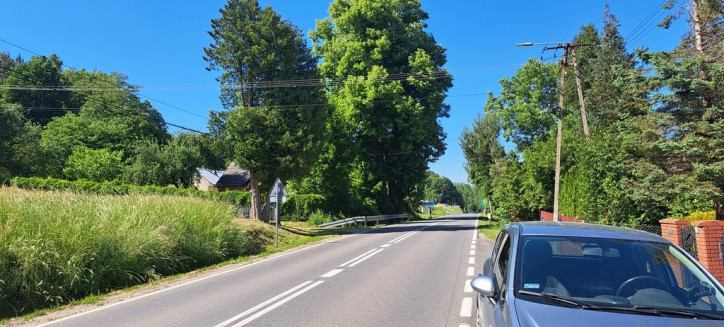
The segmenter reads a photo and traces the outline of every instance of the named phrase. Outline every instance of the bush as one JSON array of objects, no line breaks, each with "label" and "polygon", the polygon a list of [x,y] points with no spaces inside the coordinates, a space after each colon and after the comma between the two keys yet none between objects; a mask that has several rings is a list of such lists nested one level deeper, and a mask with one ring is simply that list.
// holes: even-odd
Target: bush
[{"label": "bush", "polygon": [[707,212],[699,211],[695,212],[688,216],[684,217],[685,220],[689,221],[689,223],[693,223],[698,221],[711,220],[715,220],[716,218],[715,211],[711,210],[713,211],[705,211]]},{"label": "bush", "polygon": [[280,215],[283,220],[296,221],[307,221],[312,214],[316,212],[324,212],[326,200],[324,196],[316,194],[300,194],[296,195],[292,195],[288,196],[287,201],[282,204],[282,209]]},{"label": "bush", "polygon": [[307,222],[308,225],[313,226],[318,226],[318,225],[330,222],[334,220],[332,216],[329,215],[324,213],[320,210],[317,210],[309,215]]}]

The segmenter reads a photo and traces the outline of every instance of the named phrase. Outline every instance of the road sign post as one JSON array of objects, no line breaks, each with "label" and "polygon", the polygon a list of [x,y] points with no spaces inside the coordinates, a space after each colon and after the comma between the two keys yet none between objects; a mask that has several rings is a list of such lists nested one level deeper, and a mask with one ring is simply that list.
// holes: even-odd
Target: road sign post
[{"label": "road sign post", "polygon": [[278,248],[279,225],[280,223],[280,211],[281,203],[286,201],[287,192],[283,184],[279,178],[277,178],[274,183],[272,189],[269,194],[270,203],[275,203],[275,227],[276,231],[275,236],[275,249]]}]

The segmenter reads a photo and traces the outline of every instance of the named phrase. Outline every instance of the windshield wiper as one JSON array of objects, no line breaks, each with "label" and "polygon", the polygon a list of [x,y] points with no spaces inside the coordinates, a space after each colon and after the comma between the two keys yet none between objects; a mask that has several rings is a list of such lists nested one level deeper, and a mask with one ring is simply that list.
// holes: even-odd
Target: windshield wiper
[{"label": "windshield wiper", "polygon": [[665,308],[660,308],[640,306],[629,307],[615,306],[601,306],[584,303],[583,309],[589,310],[610,311],[620,311],[640,314],[644,314],[660,316],[677,316],[695,318],[703,318],[717,320],[724,320],[724,316],[718,315],[684,310]]},{"label": "windshield wiper", "polygon": [[639,310],[650,310],[654,311],[660,315],[675,315],[694,318],[703,318],[719,320],[724,320],[724,316],[720,315],[698,312],[676,309],[668,308],[640,307],[641,306],[634,306],[634,309]]},{"label": "windshield wiper", "polygon": [[578,307],[585,305],[586,304],[574,299],[563,297],[550,293],[542,293],[534,292],[523,290],[519,290],[518,293],[521,294],[533,296],[547,299],[552,300],[556,302]]}]

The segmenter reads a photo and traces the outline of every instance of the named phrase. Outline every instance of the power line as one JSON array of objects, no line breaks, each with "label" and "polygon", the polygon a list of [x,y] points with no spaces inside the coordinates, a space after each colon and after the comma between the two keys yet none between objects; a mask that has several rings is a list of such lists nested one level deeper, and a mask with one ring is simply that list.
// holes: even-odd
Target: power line
[{"label": "power line", "polygon": [[[208,118],[189,111],[181,108],[156,99],[152,98],[141,93],[136,91],[137,95],[159,103],[163,104],[172,108],[203,118]],[[18,45],[8,41],[1,38],[0,37],[0,41],[35,55],[45,58],[47,57],[38,53]],[[68,66],[64,64],[61,64],[61,68],[63,66],[72,70],[78,70],[73,67]],[[113,86],[108,87],[113,89]]]}]

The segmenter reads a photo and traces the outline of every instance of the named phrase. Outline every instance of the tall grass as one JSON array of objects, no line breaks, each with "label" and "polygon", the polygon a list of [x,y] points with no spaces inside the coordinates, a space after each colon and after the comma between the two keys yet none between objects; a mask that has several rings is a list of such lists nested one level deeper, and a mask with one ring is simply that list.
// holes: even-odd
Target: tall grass
[{"label": "tall grass", "polygon": [[187,271],[243,255],[254,254],[261,250],[251,239],[232,223],[236,209],[229,203],[188,197],[153,195],[126,195],[120,196],[28,191],[15,188],[0,188],[0,318],[12,316],[94,294],[149,281],[166,275]]}]

